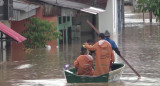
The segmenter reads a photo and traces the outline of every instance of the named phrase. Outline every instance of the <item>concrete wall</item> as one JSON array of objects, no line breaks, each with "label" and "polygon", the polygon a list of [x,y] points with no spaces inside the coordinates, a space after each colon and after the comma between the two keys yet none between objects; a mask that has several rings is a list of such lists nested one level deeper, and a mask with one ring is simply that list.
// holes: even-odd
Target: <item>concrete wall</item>
[{"label": "concrete wall", "polygon": [[[11,41],[11,60],[14,61],[19,61],[24,60],[25,50],[24,52],[25,47],[24,47],[23,43],[18,43],[15,41]],[[21,21],[17,21],[11,22],[11,28],[15,31],[20,34],[24,29],[24,24],[25,20]]]}]

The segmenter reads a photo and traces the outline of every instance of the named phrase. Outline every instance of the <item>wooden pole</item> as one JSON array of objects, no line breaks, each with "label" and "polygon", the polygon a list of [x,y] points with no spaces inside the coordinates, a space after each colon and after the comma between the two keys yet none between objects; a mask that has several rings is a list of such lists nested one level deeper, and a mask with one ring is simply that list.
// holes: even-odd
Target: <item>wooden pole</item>
[{"label": "wooden pole", "polygon": [[97,30],[92,23],[88,20],[86,22],[88,23],[97,34],[99,34],[98,28]]},{"label": "wooden pole", "polygon": [[139,73],[126,61],[122,56],[120,56],[123,61],[131,68],[138,77],[141,77]]}]

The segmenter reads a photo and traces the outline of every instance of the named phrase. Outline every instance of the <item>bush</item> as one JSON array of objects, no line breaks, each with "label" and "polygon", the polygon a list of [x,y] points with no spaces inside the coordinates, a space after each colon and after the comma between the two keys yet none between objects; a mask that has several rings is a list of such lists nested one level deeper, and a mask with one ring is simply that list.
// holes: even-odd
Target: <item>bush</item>
[{"label": "bush", "polygon": [[39,18],[35,17],[34,17],[27,19],[27,20],[24,25],[26,28],[22,33],[22,35],[26,37],[27,39],[28,40],[24,41],[24,44],[26,48],[44,48],[47,43],[48,42],[55,39],[60,38],[60,32],[58,32],[56,27],[53,22],[49,22],[45,20],[43,21]]}]

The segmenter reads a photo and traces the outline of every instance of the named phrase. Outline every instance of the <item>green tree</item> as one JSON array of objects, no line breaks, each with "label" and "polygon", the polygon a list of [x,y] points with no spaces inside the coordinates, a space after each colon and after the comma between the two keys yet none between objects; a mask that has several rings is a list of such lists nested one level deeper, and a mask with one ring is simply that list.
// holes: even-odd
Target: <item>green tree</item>
[{"label": "green tree", "polygon": [[156,21],[158,21],[160,18],[160,0],[138,0],[138,4],[141,4],[137,7],[139,7],[140,11],[144,12],[148,11],[152,11],[154,16],[156,17]]},{"label": "green tree", "polygon": [[45,20],[43,21],[39,18],[35,17],[34,17],[27,19],[27,20],[24,25],[26,28],[22,33],[22,35],[26,37],[27,39],[24,43],[25,47],[28,48],[44,48],[48,41],[54,40],[55,39],[60,38],[60,32],[58,32],[56,27],[53,22],[49,22]]}]

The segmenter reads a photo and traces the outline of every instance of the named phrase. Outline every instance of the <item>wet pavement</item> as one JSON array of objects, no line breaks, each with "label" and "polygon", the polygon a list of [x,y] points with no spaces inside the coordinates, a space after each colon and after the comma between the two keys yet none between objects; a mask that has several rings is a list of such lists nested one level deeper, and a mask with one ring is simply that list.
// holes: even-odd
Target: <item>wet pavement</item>
[{"label": "wet pavement", "polygon": [[[80,47],[81,46],[77,40],[74,41],[74,45],[60,46],[60,52],[54,53],[45,49],[34,50],[30,53],[26,54],[25,58],[27,58],[23,61],[21,61],[7,62],[3,64],[0,64],[0,86],[160,86],[160,68],[159,70],[160,62],[160,25],[157,23],[150,24],[146,13],[146,20],[143,24],[142,13],[135,13],[133,14],[132,12],[126,11],[125,17],[126,17],[125,21],[125,26],[119,35],[119,48],[123,57],[127,60],[138,73],[142,76],[141,79],[137,80],[138,77],[136,75],[126,64],[126,66],[121,77],[120,81],[107,83],[71,83],[67,83],[64,74],[64,69],[63,68],[65,64],[69,64],[72,68],[73,67],[73,63],[77,56],[78,56]],[[124,63],[119,57],[117,57],[118,61]]]}]

